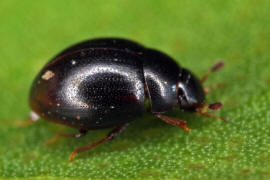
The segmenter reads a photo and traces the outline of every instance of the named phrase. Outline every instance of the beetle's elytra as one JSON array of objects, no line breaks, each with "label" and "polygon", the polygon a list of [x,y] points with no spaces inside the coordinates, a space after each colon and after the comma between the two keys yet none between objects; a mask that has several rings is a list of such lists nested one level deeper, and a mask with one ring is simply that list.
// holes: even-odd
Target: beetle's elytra
[{"label": "beetle's elytra", "polygon": [[79,134],[68,134],[60,133],[56,136],[63,136],[80,137],[86,134],[88,130],[115,127],[108,135],[99,141],[87,146],[77,149],[71,154],[70,158],[71,162],[75,154],[92,148],[114,137],[122,131],[128,123],[143,116],[145,109],[145,101],[149,98],[151,112],[157,117],[166,122],[183,128],[189,132],[185,121],[163,115],[163,113],[178,107],[183,111],[195,112],[204,116],[220,118],[205,111],[207,107],[215,110],[221,108],[221,103],[215,103],[208,106],[205,101],[205,93],[201,84],[206,80],[210,72],[216,71],[222,67],[223,63],[218,63],[200,80],[188,70],[179,66],[171,57],[159,51],[145,47],[135,42],[129,40],[114,38],[103,38],[99,39],[95,39],[76,44],[64,50],[47,63],[36,77],[32,85],[29,101],[32,111],[31,116],[34,121],[40,117],[47,120],[73,127],[79,130]]}]

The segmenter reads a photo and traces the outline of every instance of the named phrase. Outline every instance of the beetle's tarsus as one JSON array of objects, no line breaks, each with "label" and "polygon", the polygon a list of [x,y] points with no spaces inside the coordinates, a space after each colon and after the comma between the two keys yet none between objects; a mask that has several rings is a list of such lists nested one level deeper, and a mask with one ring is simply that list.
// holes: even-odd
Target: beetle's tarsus
[{"label": "beetle's tarsus", "polygon": [[228,121],[226,118],[215,115],[207,112],[199,112],[198,111],[199,115],[206,117],[210,117],[215,119],[219,119],[227,123],[229,123],[229,119]]},{"label": "beetle's tarsus", "polygon": [[173,124],[171,125],[177,126],[181,128],[182,128],[188,132],[191,132],[191,129],[187,127],[187,125],[186,121],[174,118],[159,114],[156,114],[157,117],[169,124]]},{"label": "beetle's tarsus", "polygon": [[28,118],[28,119],[20,121],[15,122],[15,126],[20,127],[25,127],[29,126],[33,124],[33,121],[32,120]]},{"label": "beetle's tarsus", "polygon": [[217,119],[220,119],[225,122],[229,122],[226,118],[215,115],[208,112],[207,113],[207,109],[216,110],[218,110],[223,106],[221,102],[215,102],[217,103],[209,104],[203,104],[200,108],[196,109],[196,113],[200,115],[205,117],[209,117]]},{"label": "beetle's tarsus", "polygon": [[28,118],[26,120],[22,121],[20,121],[16,122],[16,126],[21,127],[26,127],[32,124],[38,120],[40,119],[39,115],[37,114],[33,111],[31,111]]},{"label": "beetle's tarsus", "polygon": [[55,143],[59,138],[59,134],[56,134],[54,137],[44,142],[44,145],[49,145]]}]

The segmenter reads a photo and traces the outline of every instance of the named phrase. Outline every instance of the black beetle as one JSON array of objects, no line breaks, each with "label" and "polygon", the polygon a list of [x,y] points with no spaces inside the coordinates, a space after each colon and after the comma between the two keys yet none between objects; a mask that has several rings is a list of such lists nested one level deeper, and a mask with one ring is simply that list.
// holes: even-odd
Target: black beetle
[{"label": "black beetle", "polygon": [[218,70],[223,66],[223,62],[218,63],[200,80],[188,70],[180,67],[171,57],[159,51],[145,47],[135,42],[128,40],[116,38],[103,38],[84,41],[64,50],[49,62],[45,66],[36,77],[32,85],[29,101],[32,110],[31,115],[31,120],[36,120],[41,117],[47,120],[73,127],[79,130],[79,134],[70,134],[60,133],[47,143],[55,141],[59,136],[74,137],[78,138],[85,135],[88,130],[115,127],[109,134],[99,141],[95,142],[90,145],[76,149],[70,156],[71,162],[76,153],[83,152],[111,139],[116,136],[133,120],[143,116],[145,109],[145,102],[147,98],[150,102],[150,107],[151,111],[154,115],[167,123],[181,127],[190,132],[185,121],[162,115],[166,112],[178,106],[183,111],[195,112],[204,116],[217,118],[221,118],[206,112],[207,107],[214,110],[221,108],[221,103],[215,103],[208,106],[205,102],[205,93],[201,84],[207,79],[209,73]]}]

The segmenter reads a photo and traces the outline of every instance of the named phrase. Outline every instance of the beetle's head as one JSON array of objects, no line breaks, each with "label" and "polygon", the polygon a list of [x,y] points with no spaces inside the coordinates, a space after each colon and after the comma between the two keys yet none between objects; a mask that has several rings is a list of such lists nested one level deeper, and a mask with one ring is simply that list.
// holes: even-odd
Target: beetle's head
[{"label": "beetle's head", "polygon": [[218,70],[222,67],[223,67],[224,63],[223,62],[219,62],[213,66],[210,71],[205,74],[201,80],[200,80],[189,71],[186,69],[182,69],[182,70],[179,76],[178,91],[178,103],[180,107],[180,109],[184,111],[195,112],[202,115],[203,116],[215,118],[220,119],[226,122],[228,122],[227,118],[220,117],[207,112],[207,108],[213,110],[217,110],[221,108],[222,107],[222,103],[218,102],[211,104],[206,104],[205,99],[205,92],[202,86],[202,85],[206,80],[209,74]]},{"label": "beetle's head", "polygon": [[205,94],[202,86],[200,82],[197,77],[192,74],[191,72],[186,69],[182,69],[182,70],[179,76],[180,76],[180,80],[178,84],[178,103],[180,107],[181,110],[186,111],[195,111],[199,108],[203,107],[205,104]]}]

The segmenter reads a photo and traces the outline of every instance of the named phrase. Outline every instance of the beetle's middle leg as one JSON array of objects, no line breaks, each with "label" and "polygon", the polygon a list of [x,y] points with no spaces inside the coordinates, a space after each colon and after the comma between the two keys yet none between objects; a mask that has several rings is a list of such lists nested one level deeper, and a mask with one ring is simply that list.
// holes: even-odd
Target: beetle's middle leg
[{"label": "beetle's middle leg", "polygon": [[70,162],[72,162],[76,154],[79,153],[84,152],[93,148],[101,144],[106,142],[107,141],[111,140],[118,135],[127,127],[128,123],[121,125],[117,127],[108,133],[105,137],[100,140],[93,143],[89,145],[84,146],[76,149],[71,153],[70,158]]},{"label": "beetle's middle leg", "polygon": [[59,138],[60,137],[76,138],[78,138],[82,137],[86,135],[87,131],[83,130],[79,130],[79,132],[77,133],[69,133],[61,132],[57,133],[54,137],[48,140],[44,143],[46,145],[51,144],[57,141]]}]

